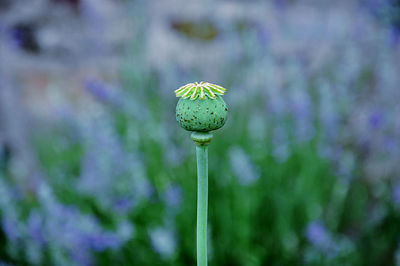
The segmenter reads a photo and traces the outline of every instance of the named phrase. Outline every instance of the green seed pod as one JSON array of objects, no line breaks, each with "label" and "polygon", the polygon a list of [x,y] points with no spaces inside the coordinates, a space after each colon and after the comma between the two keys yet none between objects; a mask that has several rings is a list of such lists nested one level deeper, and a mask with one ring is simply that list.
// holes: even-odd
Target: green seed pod
[{"label": "green seed pod", "polygon": [[176,109],[176,118],[181,127],[188,131],[207,132],[221,128],[225,123],[227,119],[227,113],[228,109],[224,101],[220,95],[223,95],[226,90],[220,86],[205,82],[196,83],[191,83],[184,86],[175,91],[177,97],[182,97],[178,102]]}]

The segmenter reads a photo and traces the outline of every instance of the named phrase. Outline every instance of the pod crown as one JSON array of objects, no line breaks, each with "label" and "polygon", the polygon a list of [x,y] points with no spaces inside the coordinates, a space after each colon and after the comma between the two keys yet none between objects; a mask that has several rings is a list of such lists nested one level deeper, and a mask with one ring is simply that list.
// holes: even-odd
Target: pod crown
[{"label": "pod crown", "polygon": [[226,89],[218,85],[213,84],[208,82],[204,82],[202,81],[200,82],[196,82],[187,84],[181,87],[174,91],[177,97],[181,97],[185,99],[189,98],[190,100],[194,100],[198,98],[198,97],[202,100],[206,99],[207,97],[210,99],[216,99],[216,95],[224,95],[226,90]]}]

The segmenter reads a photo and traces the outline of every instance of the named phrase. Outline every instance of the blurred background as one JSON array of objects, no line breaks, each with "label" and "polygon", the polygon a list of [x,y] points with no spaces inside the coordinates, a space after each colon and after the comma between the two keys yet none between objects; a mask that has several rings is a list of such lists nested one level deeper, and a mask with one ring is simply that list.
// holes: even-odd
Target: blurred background
[{"label": "blurred background", "polygon": [[254,1],[224,0],[215,1],[97,0],[0,0],[0,265],[195,265],[196,183],[195,147],[189,136],[175,121],[175,89],[186,83],[203,80],[218,84],[228,89],[225,99],[230,109],[228,123],[216,133],[209,149],[209,265],[400,265],[400,0],[288,0]]}]

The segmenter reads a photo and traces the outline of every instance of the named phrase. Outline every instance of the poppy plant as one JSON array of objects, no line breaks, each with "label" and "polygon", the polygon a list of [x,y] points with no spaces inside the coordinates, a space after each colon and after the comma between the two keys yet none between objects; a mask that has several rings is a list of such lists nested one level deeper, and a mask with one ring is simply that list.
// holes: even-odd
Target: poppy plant
[{"label": "poppy plant", "polygon": [[175,92],[176,96],[181,98],[178,102],[176,108],[176,119],[180,126],[185,129],[192,132],[191,137],[196,145],[197,169],[197,177],[198,181],[197,186],[197,233],[196,237],[197,241],[197,266],[207,266],[207,220],[208,198],[208,146],[213,136],[210,132],[221,128],[225,123],[227,119],[228,108],[221,96],[225,93],[226,89],[220,86],[206,82],[196,82],[190,83],[179,88]]}]

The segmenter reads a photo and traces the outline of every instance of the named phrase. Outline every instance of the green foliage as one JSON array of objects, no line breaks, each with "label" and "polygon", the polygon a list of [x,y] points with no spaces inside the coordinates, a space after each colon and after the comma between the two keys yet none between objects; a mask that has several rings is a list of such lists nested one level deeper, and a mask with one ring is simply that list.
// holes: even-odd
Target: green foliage
[{"label": "green foliage", "polygon": [[[230,126],[216,133],[213,141],[210,146],[209,165],[209,227],[210,265],[264,265],[268,264],[291,265],[304,260],[302,255],[309,246],[304,235],[305,228],[310,221],[323,218],[329,215],[327,207],[335,201],[334,188],[340,185],[331,172],[329,163],[318,156],[312,142],[296,147],[294,153],[284,162],[279,162],[271,155],[268,146],[263,149],[253,149],[257,145],[240,126],[242,117],[239,110],[233,110]],[[143,129],[138,128],[140,141],[138,148],[146,162],[146,172],[156,192],[149,200],[143,200],[129,213],[129,219],[135,227],[135,236],[118,251],[106,251],[99,253],[97,257],[98,265],[189,265],[195,262],[196,175],[196,168],[193,145],[188,134],[183,135],[189,141],[180,144],[182,148],[191,150],[190,155],[178,165],[171,166],[165,163],[165,152],[162,141],[155,139]],[[82,147],[73,144],[62,150],[54,149],[49,143],[39,142],[38,150],[46,170],[50,174],[53,167],[61,167],[73,179],[78,170]],[[164,223],[166,219],[171,219],[175,225],[177,245],[176,253],[168,260],[164,260],[154,252],[151,246],[148,232],[151,228]],[[259,170],[260,178],[247,185],[240,184],[231,168],[228,156],[229,150],[233,144],[238,145],[249,155],[254,164]],[[58,184],[56,192],[65,203],[77,204],[81,209],[92,212],[106,224],[110,224],[115,218],[110,210],[102,210],[89,198],[82,197],[70,187]],[[183,200],[178,212],[172,215],[162,199],[162,191],[171,182],[179,184],[183,191]],[[136,122],[119,112],[115,112],[113,118],[115,129],[122,141],[129,137],[126,129]],[[162,113],[154,107],[153,120],[159,120]],[[53,141],[57,141],[57,137],[52,137]]]},{"label": "green foliage", "polygon": [[[246,125],[251,109],[245,106],[237,106],[231,109],[230,119],[226,127],[216,132],[209,149],[209,265],[297,265],[376,265],[386,261],[390,264],[396,250],[399,218],[395,209],[379,224],[369,224],[367,210],[370,205],[370,188],[361,178],[355,178],[349,182],[336,178],[329,160],[319,157],[316,137],[300,145],[288,139],[291,152],[285,160],[278,160],[273,154],[269,128],[256,139]],[[96,265],[195,265],[196,190],[196,170],[194,146],[188,133],[180,129],[174,120],[173,110],[167,102],[147,101],[149,115],[145,123],[139,118],[135,118],[129,113],[105,106],[116,137],[128,151],[140,154],[143,159],[145,173],[155,192],[148,198],[142,199],[129,211],[128,218],[134,228],[134,236],[118,250],[107,250],[96,253]],[[113,210],[101,207],[96,198],[81,194],[71,185],[79,176],[84,148],[84,142],[71,139],[71,131],[59,130],[53,132],[52,138],[43,138],[43,134],[37,138],[37,150],[45,172],[50,176],[62,168],[64,178],[50,180],[59,199],[64,203],[76,205],[85,213],[92,213],[108,228],[114,228],[118,218]],[[169,224],[175,236],[176,246],[172,255],[166,258],[156,252],[152,246],[150,232],[153,228]],[[244,152],[256,170],[258,178],[243,182],[235,172],[229,155],[234,147]],[[307,238],[307,226],[314,220],[323,221],[333,244],[325,250],[315,245]],[[173,210],[166,204],[163,194],[170,183],[179,185],[183,191],[180,207]],[[166,141],[188,152],[177,164],[168,163],[168,151]],[[247,106],[254,108],[262,104],[255,96]],[[171,122],[159,132],[161,121]],[[132,140],[134,131],[136,141]]]}]

